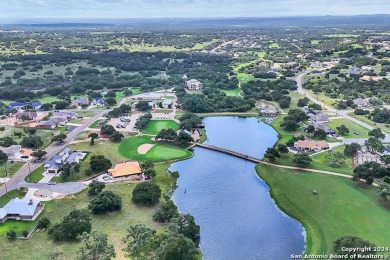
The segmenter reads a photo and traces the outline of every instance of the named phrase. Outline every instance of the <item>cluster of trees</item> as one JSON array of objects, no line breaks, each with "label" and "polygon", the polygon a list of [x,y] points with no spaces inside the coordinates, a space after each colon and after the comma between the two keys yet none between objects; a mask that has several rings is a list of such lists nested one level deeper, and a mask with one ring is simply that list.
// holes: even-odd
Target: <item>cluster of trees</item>
[{"label": "cluster of trees", "polygon": [[118,118],[130,112],[131,112],[131,106],[126,104],[119,105],[121,106],[115,108],[108,112],[107,116],[111,118]]},{"label": "cluster of trees", "polygon": [[181,129],[185,129],[189,131],[193,129],[194,128],[203,127],[202,120],[199,116],[193,113],[184,113],[179,119],[180,123],[180,127]]},{"label": "cluster of trees", "polygon": [[361,179],[365,181],[369,186],[373,183],[375,178],[382,178],[386,176],[390,176],[390,169],[382,166],[378,163],[373,161],[369,161],[371,162],[366,162],[360,165],[354,169],[354,173],[353,180],[357,181]]},{"label": "cluster of trees", "polygon": [[[121,133],[115,130],[113,126],[108,124],[106,124],[102,126],[100,131],[101,135],[109,136],[109,140],[113,142],[120,142],[124,137],[125,136]],[[94,143],[92,140],[96,139],[97,137],[96,135],[90,134],[89,136],[91,139],[91,145],[95,144]]]},{"label": "cluster of trees", "polygon": [[174,129],[168,128],[170,129],[162,129],[158,134],[156,137],[156,140],[162,140],[174,142],[184,146],[188,145],[191,142],[193,142],[193,140],[192,136],[187,133],[183,131],[180,131],[178,135]]},{"label": "cluster of trees", "polygon": [[288,111],[288,115],[283,118],[283,123],[280,125],[283,127],[288,131],[297,131],[300,126],[299,122],[302,122],[306,120],[307,119],[306,115],[302,110],[298,109],[292,109]]},{"label": "cluster of trees", "polygon": [[135,124],[136,127],[141,130],[145,128],[148,124],[149,122],[152,118],[152,117],[151,113],[146,113],[146,114],[138,118]]},{"label": "cluster of trees", "polygon": [[260,99],[264,99],[268,101],[273,101],[278,102],[281,108],[288,108],[291,102],[291,98],[288,95],[291,90],[296,90],[297,86],[295,81],[283,79],[280,79],[275,81],[251,81],[241,86],[246,99],[252,98],[256,100]]},{"label": "cluster of trees", "polygon": [[112,166],[112,164],[110,160],[106,158],[102,155],[93,155],[90,160],[90,169],[93,170],[91,171],[96,173],[99,172],[103,172],[111,168]]},{"label": "cluster of trees", "polygon": [[144,182],[137,184],[132,193],[132,201],[137,204],[140,204],[149,206],[154,205],[158,203],[161,196],[161,191],[160,187],[156,184],[151,182]]},{"label": "cluster of trees", "polygon": [[141,163],[141,167],[142,171],[146,178],[146,179],[150,179],[151,177],[155,177],[156,175],[156,173],[153,162],[149,161],[145,161]]},{"label": "cluster of trees", "polygon": [[281,155],[279,154],[284,153],[288,153],[288,148],[286,145],[282,144],[279,144],[275,147],[269,148],[267,149],[265,154],[264,157],[268,159],[272,163],[276,161],[276,158],[280,158]]}]

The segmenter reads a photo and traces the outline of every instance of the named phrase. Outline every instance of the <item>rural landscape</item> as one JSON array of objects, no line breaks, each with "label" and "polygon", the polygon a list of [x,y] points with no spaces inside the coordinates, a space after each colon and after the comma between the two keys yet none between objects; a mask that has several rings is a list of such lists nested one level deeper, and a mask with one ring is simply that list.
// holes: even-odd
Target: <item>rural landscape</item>
[{"label": "rural landscape", "polygon": [[108,22],[100,21],[65,23],[36,22],[0,25],[0,246],[3,259],[282,259],[388,259],[390,253],[390,15],[370,16],[262,19],[258,18],[224,19],[192,19]]}]

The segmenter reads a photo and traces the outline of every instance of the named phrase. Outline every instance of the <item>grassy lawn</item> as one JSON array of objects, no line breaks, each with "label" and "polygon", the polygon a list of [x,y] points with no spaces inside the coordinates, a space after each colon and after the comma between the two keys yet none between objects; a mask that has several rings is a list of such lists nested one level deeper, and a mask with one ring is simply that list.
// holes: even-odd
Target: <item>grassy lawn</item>
[{"label": "grassy lawn", "polygon": [[311,40],[311,45],[317,45],[321,42],[319,40]]},{"label": "grassy lawn", "polygon": [[90,118],[96,115],[96,112],[90,111],[78,111],[77,114],[82,117],[85,117]]},{"label": "grassy lawn", "polygon": [[[337,132],[336,128],[339,126],[344,124],[350,131],[348,134],[344,135],[342,135],[342,137],[347,138],[366,138],[370,137],[368,135],[369,130],[349,120],[343,119],[333,119],[335,120],[331,120],[327,125],[331,128]],[[359,133],[358,135],[354,133]]]},{"label": "grassy lawn", "polygon": [[131,88],[131,90],[133,93],[133,95],[136,95],[144,93],[143,91],[142,91],[138,88]]},{"label": "grassy lawn", "polygon": [[361,121],[367,124],[377,128],[381,128],[382,131],[390,134],[390,131],[389,124],[381,123],[377,123],[372,121],[365,116],[363,115],[356,115],[352,112],[353,113],[349,113],[348,115]]},{"label": "grassy lawn", "polygon": [[288,141],[293,137],[295,136],[295,133],[284,130],[280,125],[283,121],[284,116],[279,116],[272,122],[271,126],[278,132],[280,139],[279,138],[279,143],[285,144]]},{"label": "grassy lawn", "polygon": [[[390,218],[390,203],[382,204],[378,199],[377,193],[377,188],[362,184],[358,186],[358,184],[348,179],[316,173],[300,172],[257,164],[256,169],[261,178],[265,180],[271,188],[271,194],[280,208],[303,224],[307,232],[307,246],[306,253],[317,254],[324,254],[331,253],[333,242],[340,237],[347,235],[359,236],[377,245],[388,245],[390,234],[388,228],[388,221]],[[317,190],[318,195],[313,195],[312,190]],[[366,223],[376,223],[369,225]]]},{"label": "grassy lawn", "polygon": [[280,47],[281,46],[277,43],[273,43],[269,45],[268,48],[273,49],[279,49]]},{"label": "grassy lawn", "polygon": [[178,131],[179,127],[178,123],[172,120],[151,120],[148,124],[145,129],[142,130],[143,134],[156,135],[163,129],[167,129],[171,128]]},{"label": "grassy lawn", "polygon": [[[14,175],[24,164],[23,162],[12,162],[8,161],[6,166],[7,168],[7,176],[10,177]],[[0,165],[0,178],[6,177],[5,173],[5,169],[4,165]]]},{"label": "grassy lawn", "polygon": [[43,177],[44,169],[44,165],[42,165],[35,170],[30,173],[32,174],[30,174],[25,177],[25,181],[28,182],[36,182],[40,181]]},{"label": "grassy lawn", "polygon": [[235,88],[237,89],[225,90],[220,90],[223,92],[228,96],[238,96],[238,95],[241,91],[241,89],[239,88]]},{"label": "grassy lawn", "polygon": [[[10,200],[17,197],[19,198],[23,198],[25,195],[27,193],[21,190],[17,189],[18,190],[13,190],[7,193],[7,194],[0,197],[0,207],[4,207]],[[1,223],[0,225],[1,227]]]},{"label": "grassy lawn", "polygon": [[[185,149],[181,149],[171,144],[164,143],[152,141],[150,137],[146,136],[137,136],[128,138],[119,145],[119,153],[124,157],[130,159],[139,161],[148,160],[155,162],[161,162],[178,159],[186,158],[191,156],[191,152]],[[139,154],[137,150],[139,146],[146,143],[155,144],[146,154]]]},{"label": "grassy lawn", "polygon": [[96,120],[96,121],[92,123],[89,127],[90,128],[100,129],[99,122],[103,121],[101,120]]}]

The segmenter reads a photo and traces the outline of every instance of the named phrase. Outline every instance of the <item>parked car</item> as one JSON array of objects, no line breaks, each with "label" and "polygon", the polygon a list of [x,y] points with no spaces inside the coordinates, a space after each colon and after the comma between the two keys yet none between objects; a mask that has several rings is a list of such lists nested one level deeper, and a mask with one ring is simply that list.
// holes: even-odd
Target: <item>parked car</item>
[{"label": "parked car", "polygon": [[48,184],[49,185],[56,185],[56,182],[49,181]]}]

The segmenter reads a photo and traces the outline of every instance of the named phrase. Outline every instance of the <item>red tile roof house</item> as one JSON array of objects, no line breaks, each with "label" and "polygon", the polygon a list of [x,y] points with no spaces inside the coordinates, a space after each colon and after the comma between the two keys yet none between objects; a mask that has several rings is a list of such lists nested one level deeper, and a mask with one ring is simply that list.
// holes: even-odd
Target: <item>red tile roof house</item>
[{"label": "red tile roof house", "polygon": [[300,150],[307,151],[320,151],[324,150],[329,149],[329,145],[326,141],[322,141],[304,140],[300,140],[294,143],[294,147]]}]

